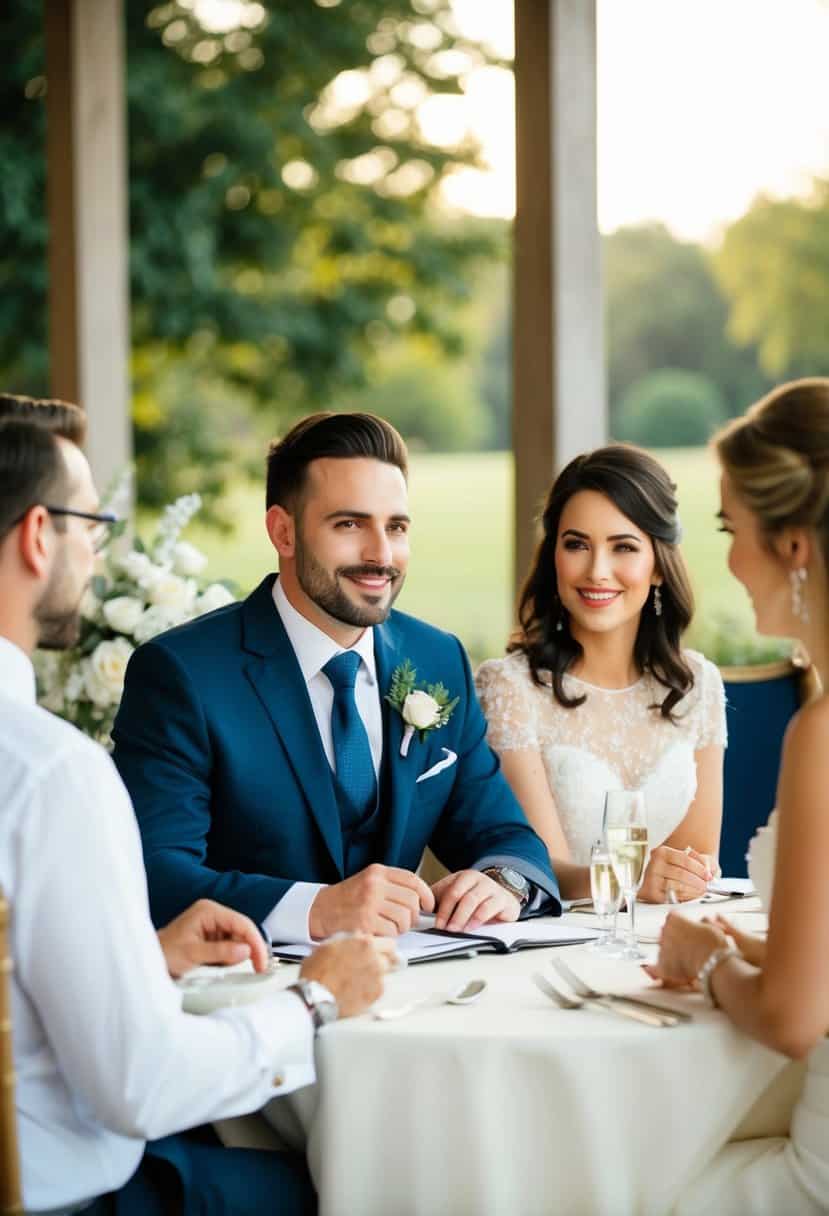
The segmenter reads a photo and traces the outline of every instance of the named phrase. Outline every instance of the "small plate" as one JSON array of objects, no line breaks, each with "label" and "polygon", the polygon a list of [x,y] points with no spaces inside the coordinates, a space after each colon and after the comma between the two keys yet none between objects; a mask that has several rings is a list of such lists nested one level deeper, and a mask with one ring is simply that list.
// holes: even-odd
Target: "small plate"
[{"label": "small plate", "polygon": [[198,967],[175,982],[182,993],[182,1006],[187,1013],[205,1014],[221,1008],[238,1006],[255,1002],[263,996],[277,991],[284,986],[284,981],[278,974],[279,960],[271,959],[267,972],[255,973],[249,963],[241,964],[244,970],[233,967]]}]

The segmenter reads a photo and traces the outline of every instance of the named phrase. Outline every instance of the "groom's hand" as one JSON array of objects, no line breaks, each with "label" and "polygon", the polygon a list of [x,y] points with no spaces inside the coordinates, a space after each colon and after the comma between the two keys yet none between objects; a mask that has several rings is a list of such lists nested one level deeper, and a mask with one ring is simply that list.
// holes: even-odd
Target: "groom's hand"
[{"label": "groom's hand", "polygon": [[408,931],[416,924],[421,911],[431,912],[435,906],[431,889],[413,872],[374,863],[350,878],[320,890],[311,907],[309,917],[310,937],[319,940],[341,931],[362,932],[382,936],[395,936]]},{"label": "groom's hand", "polygon": [[435,928],[454,932],[473,931],[483,924],[494,921],[503,922],[517,921],[522,907],[517,898],[487,875],[477,870],[465,870],[447,876],[432,885],[432,890],[437,904],[436,911]]}]

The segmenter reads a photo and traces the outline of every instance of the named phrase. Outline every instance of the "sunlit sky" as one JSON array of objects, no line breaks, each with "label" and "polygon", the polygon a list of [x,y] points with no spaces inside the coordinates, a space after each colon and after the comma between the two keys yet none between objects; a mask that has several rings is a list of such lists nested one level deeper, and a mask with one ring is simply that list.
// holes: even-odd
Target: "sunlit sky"
[{"label": "sunlit sky", "polygon": [[[598,218],[602,231],[649,220],[662,220],[681,238],[711,241],[762,192],[778,195],[805,193],[813,175],[829,174],[829,0],[598,0]],[[405,123],[405,110],[414,110],[424,136],[445,144],[473,131],[482,145],[486,171],[462,170],[443,186],[448,203],[481,214],[508,216],[514,211],[514,91],[511,71],[491,67],[472,69],[464,79],[465,96],[433,98],[422,105],[416,97],[400,98],[400,108],[385,115],[389,138],[396,115]],[[460,31],[486,42],[502,57],[513,56],[513,0],[451,0]],[[252,0],[188,0],[206,23],[221,28],[257,23],[264,10]],[[357,179],[388,186],[389,193],[418,187],[417,174],[429,166],[402,166],[394,172],[369,157],[351,165]],[[352,71],[335,81],[336,108],[362,105],[364,82]],[[287,183],[298,189],[309,186],[314,169],[299,161],[288,167]],[[315,0],[325,21],[325,9],[337,7],[343,0]]]},{"label": "sunlit sky", "polygon": [[[829,5],[821,0],[598,0],[598,218],[603,231],[651,219],[663,220],[679,237],[712,241],[725,223],[739,217],[759,191],[782,195],[805,192],[813,175],[829,173]],[[486,185],[467,176],[454,187],[453,200],[472,209],[511,214],[514,207],[514,152],[511,81],[506,73],[491,73],[487,88],[469,80],[469,120],[481,138],[491,168]],[[485,38],[502,54],[511,54],[513,0],[452,0],[463,31]]]}]

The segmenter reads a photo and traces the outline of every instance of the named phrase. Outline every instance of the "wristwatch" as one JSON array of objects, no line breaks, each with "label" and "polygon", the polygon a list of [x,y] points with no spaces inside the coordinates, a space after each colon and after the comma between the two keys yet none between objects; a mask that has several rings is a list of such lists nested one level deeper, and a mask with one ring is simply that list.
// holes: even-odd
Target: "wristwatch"
[{"label": "wristwatch", "polygon": [[295,992],[304,1003],[312,1018],[315,1034],[325,1025],[336,1020],[339,1015],[338,1003],[330,990],[318,981],[300,978],[292,984],[288,986],[287,990]]},{"label": "wristwatch", "polygon": [[509,866],[486,867],[482,872],[498,883],[517,899],[522,909],[526,906],[530,899],[530,883],[521,873]]}]

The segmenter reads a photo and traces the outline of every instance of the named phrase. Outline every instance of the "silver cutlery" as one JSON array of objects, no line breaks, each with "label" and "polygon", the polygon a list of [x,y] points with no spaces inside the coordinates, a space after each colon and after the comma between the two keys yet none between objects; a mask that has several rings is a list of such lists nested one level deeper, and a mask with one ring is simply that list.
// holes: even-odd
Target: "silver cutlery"
[{"label": "silver cutlery", "polygon": [[649,1012],[642,1008],[615,1002],[611,999],[573,997],[566,995],[540,973],[533,973],[532,980],[541,991],[563,1010],[575,1010],[583,1008],[596,1008],[604,1012],[609,1012],[657,1028],[667,1028],[678,1024],[677,1019],[669,1019],[663,1014]]},{"label": "silver cutlery", "polygon": [[660,1004],[626,994],[617,994],[598,991],[588,985],[560,958],[554,956],[552,964],[559,974],[579,997],[587,999],[601,999],[614,1002],[620,1002],[657,1013],[674,1024],[681,1022],[689,1022],[693,1020],[691,1014]]},{"label": "silver cutlery", "polygon": [[374,1018],[382,1021],[395,1020],[419,1009],[430,1007],[437,1007],[444,1004],[459,1005],[469,1005],[478,999],[483,993],[487,986],[486,979],[476,979],[469,981],[450,993],[432,994],[425,997],[420,997],[403,1005],[389,1008],[376,1009],[373,1014]]}]

